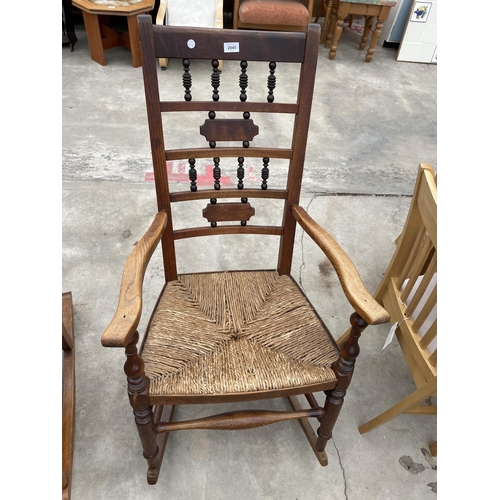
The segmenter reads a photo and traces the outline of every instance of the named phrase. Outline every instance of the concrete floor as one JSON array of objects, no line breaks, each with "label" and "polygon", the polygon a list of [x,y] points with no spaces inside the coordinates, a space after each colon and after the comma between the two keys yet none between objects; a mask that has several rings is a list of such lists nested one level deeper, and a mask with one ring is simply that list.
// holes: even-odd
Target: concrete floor
[{"label": "concrete floor", "polygon": [[[356,428],[409,394],[415,386],[396,341],[384,354],[380,352],[390,326],[370,327],[361,337],[361,355],[332,440],[328,443],[329,467],[320,467],[296,421],[239,432],[194,431],[171,434],[157,486],[146,484],[146,468],[127,395],[123,350],[103,349],[100,337],[114,313],[123,266],[130,251],[152,221],[156,208],[154,188],[147,175],[152,172],[141,69],[132,69],[129,51],[121,47],[106,51],[107,67],[91,61],[83,25],[77,23],[75,52],[62,48],[62,144],[63,148],[62,225],[62,290],[73,293],[76,342],[76,424],[72,499],[270,499],[274,500],[355,499],[435,499],[437,473],[421,452],[436,439],[436,417],[403,415],[362,436]],[[404,225],[419,162],[431,163],[437,170],[436,65],[396,62],[396,50],[379,47],[369,65],[357,48],[358,33],[348,30],[343,34],[336,59],[330,62],[327,48],[320,49],[301,205],[342,244],[355,263],[369,291],[374,291],[395,248],[394,241]],[[351,310],[341,295],[333,273],[322,254],[300,229],[297,234],[293,276],[298,280],[334,335],[344,333]],[[209,242],[183,241],[180,247],[179,272],[238,267],[262,268],[262,256],[273,261],[275,248],[267,239],[251,238],[258,251],[243,258],[226,242],[217,253],[218,236]],[[152,258],[145,280],[145,304],[140,331],[144,328],[162,283],[159,252]],[[178,409],[178,418],[195,418],[208,410],[192,407]],[[276,94],[292,84],[284,67]],[[180,63],[173,60],[162,76],[167,83]],[[409,457],[417,464],[412,473],[400,464],[401,457]],[[238,72],[228,62],[222,74],[229,81]],[[266,133],[279,140],[281,126],[266,129]],[[193,65],[193,78],[205,67],[201,61]],[[270,402],[268,408],[286,408],[286,402]],[[180,122],[169,130],[169,139],[175,139]],[[211,412],[225,411],[228,405]]]}]

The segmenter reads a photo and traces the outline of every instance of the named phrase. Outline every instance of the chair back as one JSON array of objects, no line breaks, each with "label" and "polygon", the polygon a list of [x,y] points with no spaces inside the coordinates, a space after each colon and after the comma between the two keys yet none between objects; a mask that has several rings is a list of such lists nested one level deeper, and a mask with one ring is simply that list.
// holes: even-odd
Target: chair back
[{"label": "chair back", "polygon": [[437,376],[437,192],[436,177],[431,166],[427,164],[421,164],[419,170],[411,204],[404,228],[398,240],[396,250],[381,283],[374,296],[391,313],[391,323],[399,322],[399,327],[396,331],[399,342],[416,383],[420,385]]},{"label": "chair back", "polygon": [[[280,274],[290,273],[296,223],[290,207],[299,202],[311,109],[319,44],[319,25],[310,25],[305,32],[275,32],[177,27],[153,25],[150,16],[142,15],[138,17],[143,59],[143,71],[158,210],[165,210],[169,219],[161,242],[166,281],[177,280],[175,241],[187,238],[215,235],[252,234],[275,236],[280,239],[277,269]],[[283,205],[283,217],[280,224],[260,225],[251,221],[258,211],[251,205],[255,200],[272,202],[279,199]],[[209,202],[199,212],[192,226],[178,229],[172,219],[172,204],[199,201]],[[274,126],[271,117],[282,115],[291,116],[290,136],[283,144],[265,143],[265,129],[273,127],[280,137],[285,130],[280,121]],[[181,59],[180,74],[174,82],[171,77],[176,65],[171,64],[168,72],[158,71],[157,58]],[[200,129],[182,147],[174,133],[193,124]],[[289,89],[293,79],[289,62],[296,65],[296,96],[290,98]],[[237,92],[231,97],[231,83],[226,81],[234,75]],[[278,99],[280,78],[286,89],[282,99]],[[284,173],[282,181],[273,180],[275,162],[277,174]],[[259,162],[260,176],[254,175],[253,162]],[[222,72],[217,69],[221,60],[228,60]],[[262,69],[252,76],[252,69],[263,68],[264,61],[266,70],[265,77]],[[208,70],[205,77],[199,76],[202,69]],[[208,89],[205,94],[201,90],[205,85]],[[286,168],[280,166],[285,160]]]}]

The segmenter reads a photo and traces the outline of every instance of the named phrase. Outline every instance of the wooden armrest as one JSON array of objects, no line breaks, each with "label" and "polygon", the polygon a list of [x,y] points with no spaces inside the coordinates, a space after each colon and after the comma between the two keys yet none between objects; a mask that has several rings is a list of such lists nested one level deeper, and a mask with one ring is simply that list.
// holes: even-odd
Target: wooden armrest
[{"label": "wooden armrest", "polygon": [[142,289],[145,272],[150,259],[161,238],[167,222],[167,214],[162,210],[156,216],[150,227],[132,251],[126,262],[121,282],[119,300],[116,312],[111,322],[102,335],[101,342],[104,347],[125,347],[135,332],[140,320],[142,309]]},{"label": "wooden armrest", "polygon": [[332,264],[339,278],[340,283],[347,299],[354,309],[367,323],[372,325],[385,323],[389,321],[390,317],[389,313],[378,303],[366,289],[362,281],[356,268],[346,253],[327,231],[317,224],[303,208],[297,205],[293,205],[292,210],[294,217],[305,231],[322,250],[325,254]]}]

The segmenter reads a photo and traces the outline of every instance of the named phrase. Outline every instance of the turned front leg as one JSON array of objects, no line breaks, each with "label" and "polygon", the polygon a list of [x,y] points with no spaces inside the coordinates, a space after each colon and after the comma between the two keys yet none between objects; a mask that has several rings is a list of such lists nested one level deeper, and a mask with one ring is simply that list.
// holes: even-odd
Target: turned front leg
[{"label": "turned front leg", "polygon": [[325,412],[325,416],[321,419],[321,423],[318,432],[318,438],[316,444],[316,450],[320,452],[324,451],[328,440],[332,437],[332,430],[336,422],[342,406],[347,389],[350,383],[356,359],[359,353],[359,349],[358,340],[363,330],[367,327],[367,323],[356,313],[353,313],[350,318],[351,327],[348,339],[342,345],[339,358],[332,365],[338,380],[337,386],[332,391],[326,391]]},{"label": "turned front leg", "polygon": [[137,427],[143,448],[143,454],[148,462],[148,484],[155,484],[157,480],[158,458],[158,447],[156,441],[156,434],[154,430],[153,412],[148,397],[149,381],[144,372],[144,363],[142,359],[138,354],[136,345],[139,339],[139,335],[137,330],[126,348],[127,359],[124,366],[124,370],[127,376],[129,399],[132,407]]},{"label": "turned front leg", "polygon": [[380,36],[383,25],[383,23],[379,19],[374,30],[372,37],[369,49],[368,49],[366,57],[366,62],[370,62],[373,57],[378,40]]},{"label": "turned front leg", "polygon": [[345,21],[345,17],[340,17],[339,14],[336,20],[334,31],[332,43],[330,48],[329,57],[330,60],[334,59],[338,48],[338,44],[340,37],[342,33],[343,27]]},{"label": "turned front leg", "polygon": [[364,50],[371,30],[373,25],[374,20],[374,16],[368,16],[366,17],[365,18],[365,22],[363,34],[359,47],[360,51]]}]

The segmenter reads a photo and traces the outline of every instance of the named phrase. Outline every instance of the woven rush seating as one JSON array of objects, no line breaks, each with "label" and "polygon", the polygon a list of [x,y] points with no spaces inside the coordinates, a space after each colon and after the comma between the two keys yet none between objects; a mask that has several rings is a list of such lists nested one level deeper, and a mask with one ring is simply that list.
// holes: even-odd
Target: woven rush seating
[{"label": "woven rush seating", "polygon": [[331,365],[339,356],[332,339],[308,301],[291,278],[273,271],[252,272],[248,271],[184,275],[166,285],[151,320],[149,331],[142,353],[146,373],[151,382],[150,395],[201,394],[233,393],[281,389],[336,380]]}]

